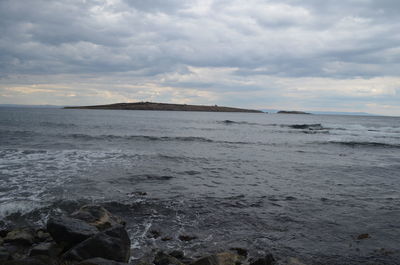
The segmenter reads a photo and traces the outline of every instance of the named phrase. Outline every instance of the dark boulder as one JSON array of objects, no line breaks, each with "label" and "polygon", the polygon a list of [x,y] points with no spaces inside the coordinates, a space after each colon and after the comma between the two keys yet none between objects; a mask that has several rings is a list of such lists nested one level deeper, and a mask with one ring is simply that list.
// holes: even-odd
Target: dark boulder
[{"label": "dark boulder", "polygon": [[99,232],[98,229],[92,226],[81,220],[69,218],[70,217],[57,217],[55,218],[51,218],[47,223],[47,230],[51,235],[56,242],[62,245],[64,244],[68,248],[85,240]]},{"label": "dark boulder", "polygon": [[127,263],[116,262],[116,261],[100,258],[91,258],[93,259],[88,259],[81,262],[76,265],[127,265]]},{"label": "dark boulder", "polygon": [[104,230],[116,226],[121,225],[125,225],[125,222],[121,218],[116,216],[112,214],[107,210],[103,207],[98,205],[84,205],[77,211],[72,214],[71,213],[71,217],[82,220],[86,222],[91,225],[96,226],[100,230]]},{"label": "dark boulder", "polygon": [[126,230],[121,226],[117,226],[104,231],[97,234],[89,238],[75,246],[63,255],[63,259],[69,260],[82,261],[88,259],[99,257],[116,261],[121,262],[128,262],[130,255],[130,240]]}]

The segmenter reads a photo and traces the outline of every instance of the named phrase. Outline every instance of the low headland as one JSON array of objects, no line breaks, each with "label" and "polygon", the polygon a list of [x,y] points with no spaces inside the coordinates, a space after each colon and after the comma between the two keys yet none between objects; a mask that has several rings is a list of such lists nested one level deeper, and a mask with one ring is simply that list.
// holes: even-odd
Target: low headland
[{"label": "low headland", "polygon": [[[59,214],[50,216],[45,227],[19,227],[0,230],[0,264],[5,265],[126,265],[130,264],[137,265],[247,265],[275,265],[275,258],[267,251],[251,256],[247,250],[239,247],[227,249],[221,252],[211,253],[199,253],[194,256],[187,256],[182,249],[154,249],[140,257],[136,256],[137,247],[132,248],[131,240],[125,226],[126,222],[121,218],[111,213],[100,205],[91,204],[83,206],[70,214]],[[189,241],[198,238],[189,234],[180,234],[179,241]],[[148,236],[156,238],[160,235],[160,231],[150,230]],[[166,237],[161,240],[173,240],[172,238]]]},{"label": "low headland", "polygon": [[257,113],[263,113],[262,111],[258,110],[247,109],[228,107],[214,105],[214,106],[199,105],[177,104],[164,103],[146,102],[137,102],[133,103],[118,103],[105,105],[83,106],[73,106],[63,107],[66,109],[91,109],[114,110],[142,110],[165,111],[189,111],[212,112],[234,112]]}]

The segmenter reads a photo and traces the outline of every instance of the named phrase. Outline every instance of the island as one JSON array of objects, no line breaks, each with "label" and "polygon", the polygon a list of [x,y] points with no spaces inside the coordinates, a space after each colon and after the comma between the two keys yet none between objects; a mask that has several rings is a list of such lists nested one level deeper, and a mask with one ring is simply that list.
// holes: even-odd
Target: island
[{"label": "island", "polygon": [[147,102],[137,102],[135,103],[118,103],[105,105],[83,106],[73,106],[63,107],[66,109],[90,109],[113,110],[142,110],[165,111],[190,111],[213,112],[234,112],[257,113],[264,113],[259,110],[245,109],[229,107],[218,106],[216,105],[212,106],[198,105],[176,104],[163,103]]},{"label": "island", "polygon": [[308,115],[312,113],[309,113],[301,111],[278,111],[277,114],[308,114]]}]

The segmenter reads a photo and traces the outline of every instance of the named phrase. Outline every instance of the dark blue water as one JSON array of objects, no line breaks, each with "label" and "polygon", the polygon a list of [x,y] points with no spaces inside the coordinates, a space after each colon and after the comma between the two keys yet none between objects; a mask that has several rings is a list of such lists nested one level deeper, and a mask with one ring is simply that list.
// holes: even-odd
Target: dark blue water
[{"label": "dark blue water", "polygon": [[[0,215],[1,225],[30,221],[41,225],[52,211],[73,211],[79,204],[91,202],[100,203],[127,220],[135,257],[154,247],[166,249],[183,248],[188,253],[210,252],[237,246],[254,251],[270,249],[281,264],[286,264],[288,258],[294,257],[306,264],[400,264],[400,118],[384,117],[220,113],[44,109],[0,108]],[[182,234],[196,235],[198,239],[183,243],[177,237]],[[149,238],[150,230],[159,230],[162,235],[159,239]],[[369,238],[358,241],[357,236],[368,232]],[[167,241],[160,240],[162,236],[173,238]]]}]

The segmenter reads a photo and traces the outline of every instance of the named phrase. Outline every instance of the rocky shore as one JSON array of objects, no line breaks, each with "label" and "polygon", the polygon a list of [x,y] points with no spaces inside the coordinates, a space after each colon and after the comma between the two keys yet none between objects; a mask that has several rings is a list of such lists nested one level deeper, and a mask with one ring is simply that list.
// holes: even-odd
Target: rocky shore
[{"label": "rocky shore", "polygon": [[[5,265],[120,265],[124,264],[145,265],[239,265],[271,265],[276,263],[271,253],[265,252],[258,256],[249,257],[247,250],[242,248],[232,248],[222,252],[205,254],[199,253],[194,257],[189,257],[180,249],[169,250],[155,249],[140,258],[133,258],[134,251],[131,247],[131,241],[125,227],[125,221],[98,205],[86,205],[69,215],[60,215],[48,217],[46,227],[23,227],[0,230],[0,264]],[[192,240],[190,235],[181,235],[180,240]],[[149,231],[154,234],[158,231]]]}]

